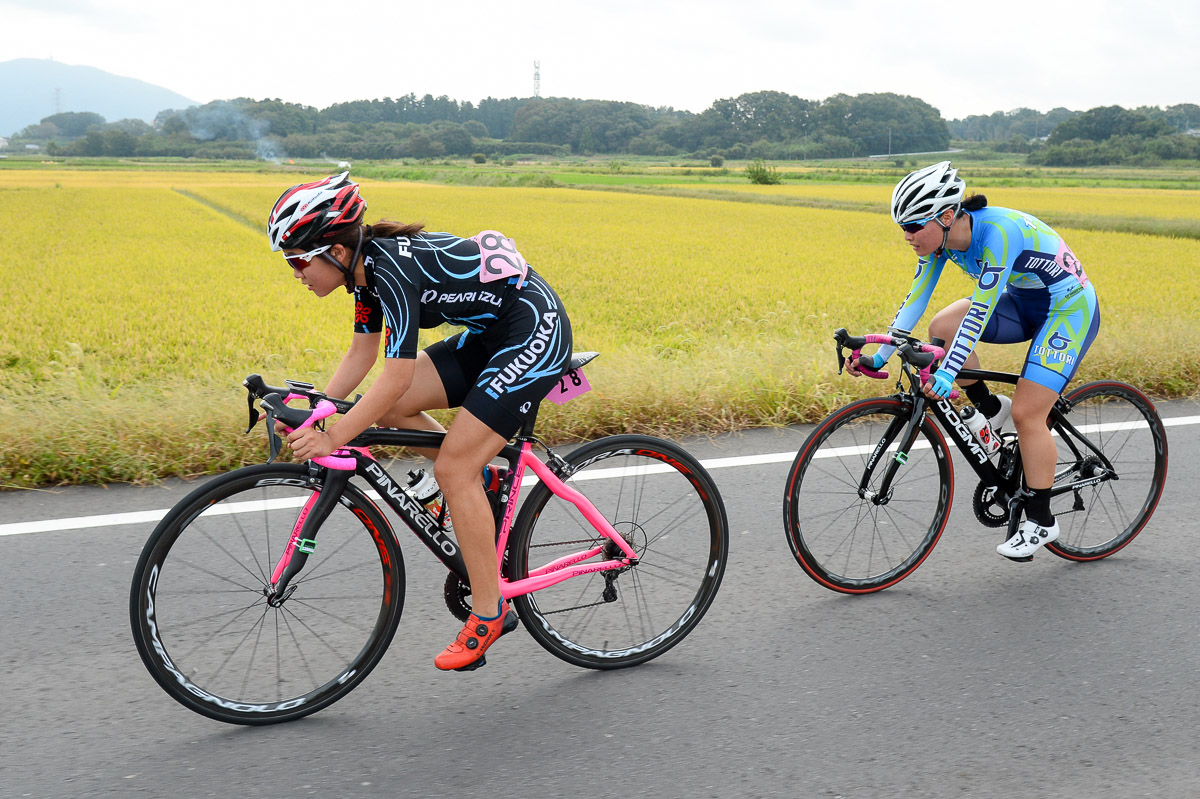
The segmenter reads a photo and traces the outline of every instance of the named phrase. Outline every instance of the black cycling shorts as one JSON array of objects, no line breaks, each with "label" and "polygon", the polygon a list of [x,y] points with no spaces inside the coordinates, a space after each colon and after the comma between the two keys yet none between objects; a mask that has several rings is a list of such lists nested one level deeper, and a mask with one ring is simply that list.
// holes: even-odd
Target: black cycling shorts
[{"label": "black cycling shorts", "polygon": [[504,438],[511,438],[518,430],[531,409],[552,390],[569,367],[572,351],[571,325],[560,300],[548,284],[531,270],[517,297],[494,322],[480,333],[462,332],[425,348],[442,382],[450,407],[463,407]]}]

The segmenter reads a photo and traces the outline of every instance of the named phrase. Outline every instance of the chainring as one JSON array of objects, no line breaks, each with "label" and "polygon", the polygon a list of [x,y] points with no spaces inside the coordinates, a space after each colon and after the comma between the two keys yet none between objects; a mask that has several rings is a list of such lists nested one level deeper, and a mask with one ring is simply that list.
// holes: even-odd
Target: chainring
[{"label": "chainring", "polygon": [[[988,485],[981,481],[977,486],[974,493],[972,504],[976,517],[980,523],[986,526],[996,528],[1006,527],[1009,520],[1009,511],[1007,503],[997,500],[1001,493],[998,487]],[[990,499],[984,498],[990,492]],[[996,513],[995,508],[999,508],[1000,512]]]},{"label": "chainring", "polygon": [[444,598],[448,609],[453,616],[461,621],[466,622],[473,609],[470,601],[471,591],[470,586],[462,582],[455,573],[449,572],[444,584]]}]

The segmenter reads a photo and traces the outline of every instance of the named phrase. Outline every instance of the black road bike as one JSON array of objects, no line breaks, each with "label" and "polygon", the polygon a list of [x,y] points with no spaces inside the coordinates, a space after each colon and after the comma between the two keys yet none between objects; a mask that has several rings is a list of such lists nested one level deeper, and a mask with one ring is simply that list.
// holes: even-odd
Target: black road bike
[{"label": "black road bike", "polygon": [[[908,576],[928,557],[946,527],[954,494],[954,475],[947,435],[979,478],[971,501],[976,518],[986,527],[1005,528],[1005,541],[1016,531],[1027,496],[1016,432],[1000,432],[1001,449],[989,457],[948,400],[929,401],[920,388],[944,353],[941,347],[912,338],[878,334],[856,337],[839,328],[834,335],[840,372],[849,357],[856,358],[867,343],[895,345],[905,383],[897,378],[896,394],[854,402],[830,414],[808,435],[791,468],[786,485],[784,517],[787,540],[799,564],[815,581],[834,591],[856,594],[884,590]],[[1050,504],[1060,527],[1060,537],[1045,548],[1072,561],[1095,561],[1121,550],[1145,527],[1162,495],[1167,469],[1167,436],[1153,403],[1141,391],[1122,382],[1107,380],[1084,384],[1058,398],[1047,420],[1059,450]],[[964,378],[1015,385],[1017,374],[965,369],[958,374]]]}]

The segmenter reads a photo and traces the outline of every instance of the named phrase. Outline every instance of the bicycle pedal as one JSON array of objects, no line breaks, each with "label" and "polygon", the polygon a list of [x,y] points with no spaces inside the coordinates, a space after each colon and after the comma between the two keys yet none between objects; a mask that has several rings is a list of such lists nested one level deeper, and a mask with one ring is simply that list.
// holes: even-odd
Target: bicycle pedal
[{"label": "bicycle pedal", "polygon": [[1033,555],[1030,555],[1022,557],[1013,557],[1005,555],[1002,556],[1013,562],[1023,563],[1026,562],[1031,562],[1033,559]]},{"label": "bicycle pedal", "polygon": [[475,670],[485,665],[486,665],[486,656],[481,656],[479,659],[468,665],[455,669],[456,672],[467,672]]}]

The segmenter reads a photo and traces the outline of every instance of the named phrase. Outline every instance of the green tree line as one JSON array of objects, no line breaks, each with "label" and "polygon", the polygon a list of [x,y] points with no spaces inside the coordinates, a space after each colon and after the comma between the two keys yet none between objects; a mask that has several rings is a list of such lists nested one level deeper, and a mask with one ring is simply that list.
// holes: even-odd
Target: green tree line
[{"label": "green tree line", "polygon": [[817,102],[777,91],[760,91],[718,100],[699,114],[626,102],[556,98],[488,98],[476,104],[428,95],[345,102],[322,109],[275,100],[237,99],[159,113],[153,124],[131,119],[109,123],[96,113],[58,113],[16,134],[17,142],[44,142],[51,155],[136,157],[393,159],[468,156],[627,154],[781,160],[945,151],[953,141],[982,143],[993,149],[1029,153],[1030,162],[1051,165],[1143,163],[1180,159],[1200,159],[1200,138],[1187,132],[1200,126],[1200,106],[1188,104],[1127,110],[1115,105],[1079,113],[1061,107],[1044,114],[1027,108],[946,122],[937,110],[918,98],[890,93],[836,95]]}]

